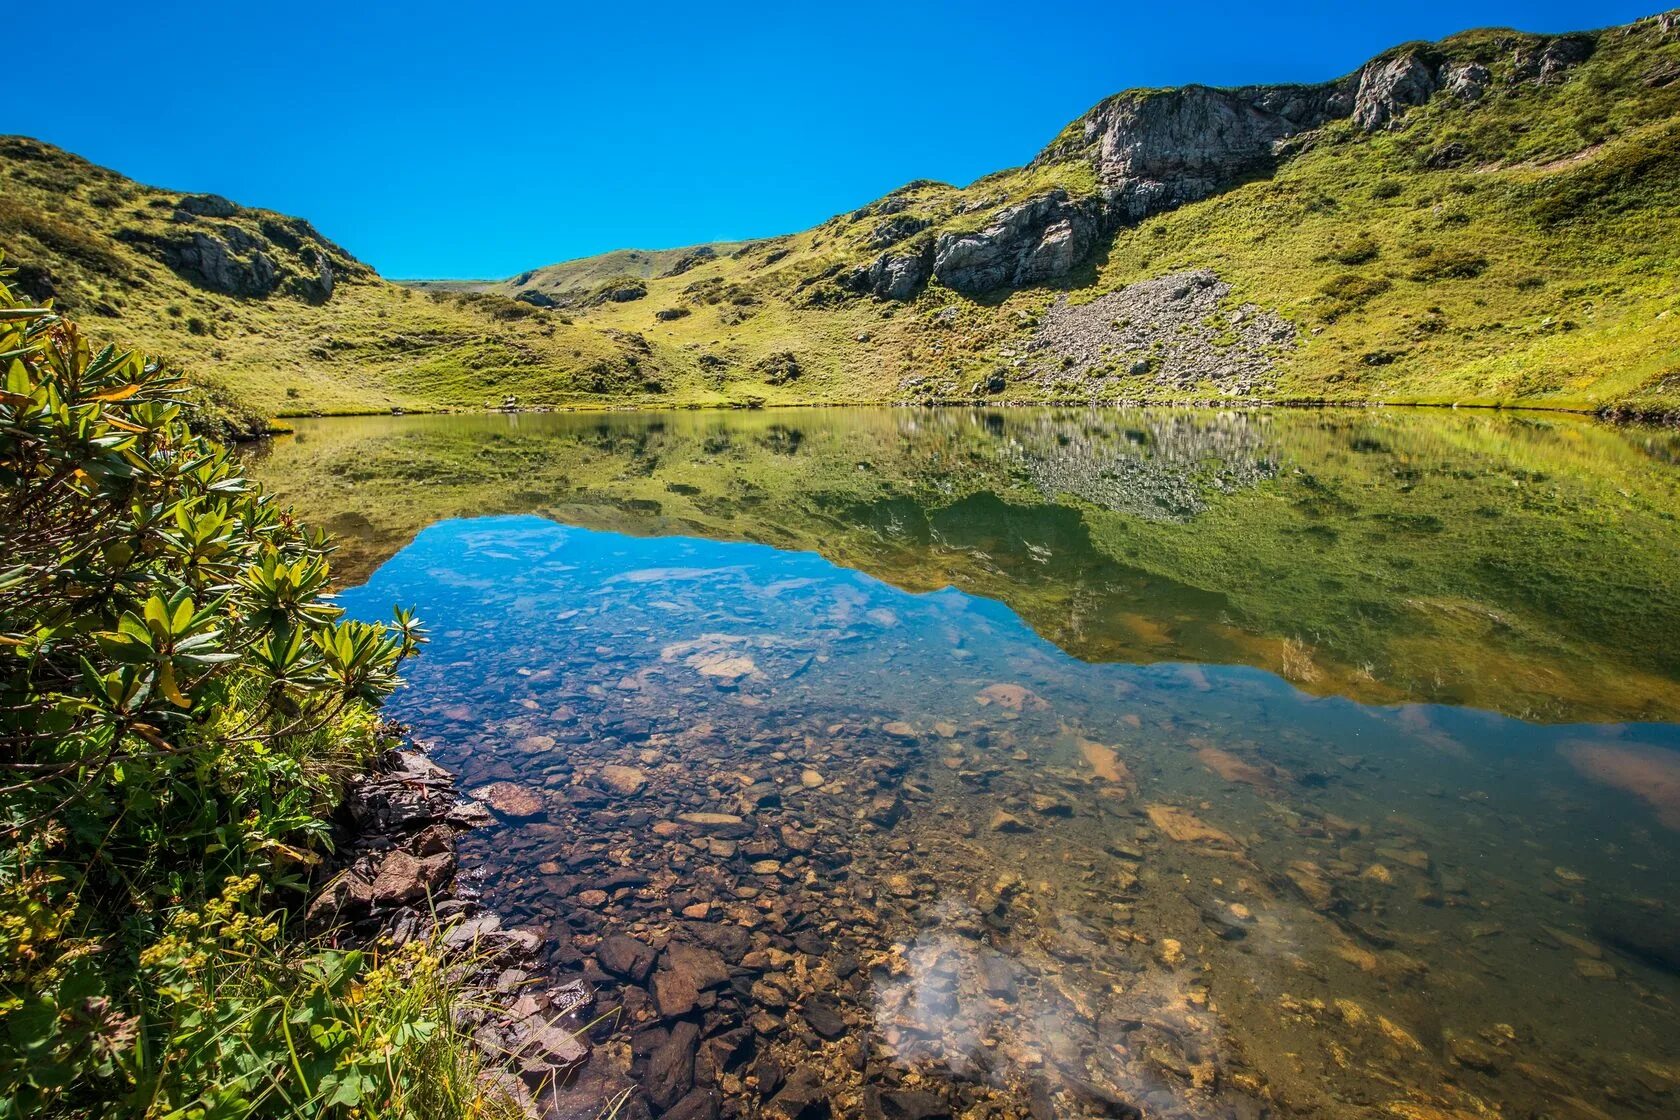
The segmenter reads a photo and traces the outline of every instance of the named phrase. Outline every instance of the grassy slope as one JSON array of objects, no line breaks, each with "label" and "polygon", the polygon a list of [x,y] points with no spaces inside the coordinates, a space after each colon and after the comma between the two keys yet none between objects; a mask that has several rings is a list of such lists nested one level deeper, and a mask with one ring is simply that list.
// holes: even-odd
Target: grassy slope
[{"label": "grassy slope", "polygon": [[[1617,404],[1656,409],[1680,408],[1680,82],[1680,40],[1651,21],[1601,34],[1594,55],[1553,86],[1512,80],[1511,55],[1526,38],[1509,32],[1471,32],[1438,45],[1441,56],[1484,61],[1495,74],[1488,97],[1469,107],[1444,94],[1406,116],[1403,128],[1366,137],[1341,122],[1312,135],[1275,175],[1120,231],[1099,264],[1069,287],[1075,301],[1175,270],[1211,267],[1236,287],[1231,303],[1247,300],[1279,310],[1302,330],[1303,346],[1285,358],[1278,394],[1292,399],[1504,404],[1583,409]],[[652,283],[646,300],[600,308],[589,319],[636,331],[676,348],[757,357],[781,347],[812,356],[813,382],[763,393],[773,401],[897,393],[899,377],[933,373],[966,388],[1011,365],[1037,316],[1060,292],[1030,289],[988,306],[934,287],[909,306],[850,300],[808,311],[826,273],[870,259],[861,242],[878,220],[862,210],[778,243],[788,255],[769,268],[752,252]],[[997,208],[1057,184],[1077,194],[1093,189],[1088,166],[1075,162],[1002,173],[960,191],[932,184],[911,188],[909,212],[935,222],[930,233],[979,227]],[[707,305],[693,294],[702,283],[760,301],[745,324],[731,304]],[[1162,399],[1162,389],[1143,377],[1119,388],[1124,399]],[[1034,399],[1044,392],[1015,374],[1005,398]],[[671,305],[694,308],[689,318],[660,324],[652,312]],[[1459,152],[1445,170],[1428,167],[1455,144]],[[1178,399],[1219,400],[1211,384]]]},{"label": "grassy slope", "polygon": [[[1055,298],[1089,299],[1127,283],[1182,269],[1212,267],[1236,287],[1232,299],[1277,309],[1300,328],[1303,345],[1283,357],[1277,395],[1300,400],[1494,403],[1582,409],[1616,406],[1680,412],[1680,34],[1649,20],[1598,35],[1594,54],[1553,85],[1513,79],[1512,53],[1530,40],[1513,32],[1469,32],[1434,47],[1442,57],[1483,60],[1495,74],[1487,97],[1469,106],[1441,93],[1390,131],[1367,137],[1340,123],[1303,138],[1275,175],[1120,231],[1097,262],[1061,291],[1041,288],[976,302],[935,285],[906,305],[846,293],[838,277],[873,258],[885,200],[788,237],[739,245],[677,275],[662,274],[685,250],[589,257],[489,285],[473,282],[416,292],[368,276],[346,283],[321,307],[281,296],[244,301],[199,290],[112,236],[121,226],[165,220],[153,200],[180,197],[142,187],[44,146],[20,160],[17,141],[0,148],[0,249],[53,268],[68,304],[116,309],[122,336],[170,355],[223,397],[269,415],[385,408],[482,407],[512,393],[527,405],[854,403],[909,398],[904,380],[919,375],[970,396],[996,371],[1010,379],[1001,399],[1037,400],[1049,393],[1019,356],[1041,311]],[[963,189],[919,181],[888,198],[930,226],[917,237],[981,227],[1001,208],[1056,186],[1081,195],[1097,189],[1093,168],[1076,155],[990,176]],[[645,278],[645,298],[575,310],[539,310],[504,298],[524,286],[568,293],[629,273]],[[1212,383],[1184,392],[1121,376],[1107,395],[1132,399],[1221,400]],[[777,376],[792,353],[799,376]],[[190,333],[189,318],[209,323],[209,334]]]},{"label": "grassy slope", "polygon": [[[551,405],[683,399],[699,394],[693,375],[631,340],[490,293],[418,292],[384,281],[325,240],[339,276],[331,297],[317,304],[282,290],[263,298],[223,295],[179,276],[134,237],[172,234],[183,225],[175,216],[182,193],[145,187],[48,145],[22,138],[0,138],[0,245],[10,265],[26,265],[36,279],[44,272],[59,307],[80,313],[90,334],[159,355],[183,369],[224,409],[270,416],[443,407],[482,408],[515,393],[523,404]],[[263,243],[265,252],[286,264],[288,255],[262,232],[265,224],[291,220],[271,212],[241,208],[233,217],[188,224],[213,231],[232,226]]]}]

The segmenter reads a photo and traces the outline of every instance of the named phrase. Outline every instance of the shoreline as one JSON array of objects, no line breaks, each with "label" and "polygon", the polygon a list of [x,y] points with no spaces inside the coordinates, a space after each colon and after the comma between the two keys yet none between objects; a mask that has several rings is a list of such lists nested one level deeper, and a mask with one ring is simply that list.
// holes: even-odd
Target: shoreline
[{"label": "shoreline", "polygon": [[1026,401],[979,398],[938,398],[910,401],[862,401],[762,403],[726,402],[719,403],[566,405],[519,408],[469,409],[444,406],[431,409],[374,409],[324,413],[289,413],[272,418],[266,431],[236,436],[238,442],[253,442],[295,432],[285,422],[412,416],[469,416],[681,412],[711,412],[882,408],[973,409],[1194,409],[1242,411],[1347,409],[1352,410],[1408,409],[1467,410],[1576,416],[1619,427],[1680,428],[1680,406],[1647,407],[1605,404],[1593,408],[1494,402],[1457,402],[1366,400],[1340,400],[1301,398],[1270,400],[1248,398],[1230,401],[1163,401],[1144,398],[1105,400],[1068,398]]}]

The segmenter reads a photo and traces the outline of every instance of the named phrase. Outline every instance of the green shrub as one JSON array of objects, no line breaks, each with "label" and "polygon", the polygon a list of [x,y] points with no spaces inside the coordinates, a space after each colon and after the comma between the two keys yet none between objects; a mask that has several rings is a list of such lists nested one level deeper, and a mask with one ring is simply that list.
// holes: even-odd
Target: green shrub
[{"label": "green shrub", "polygon": [[1343,265],[1355,265],[1367,263],[1377,258],[1381,251],[1380,245],[1367,233],[1362,231],[1345,243],[1337,243],[1323,258]]},{"label": "green shrub", "polygon": [[108,348],[94,353],[76,327],[46,309],[23,307],[0,281],[0,892],[0,1116],[460,1115],[469,1107],[474,1069],[454,1034],[438,957],[423,945],[386,957],[321,950],[285,934],[286,914],[300,899],[344,776],[389,745],[376,708],[423,637],[413,616],[400,610],[392,627],[346,620],[326,600],[328,542],[302,528],[245,478],[228,452],[188,428],[180,383],[159,364]]},{"label": "green shrub", "polygon": [[1332,277],[1324,282],[1320,288],[1322,314],[1326,321],[1333,321],[1363,306],[1392,287],[1391,281],[1381,276],[1371,276],[1354,272],[1345,272]]},{"label": "green shrub", "polygon": [[1489,263],[1485,256],[1472,250],[1459,248],[1433,248],[1419,258],[1420,262],[1411,274],[1412,279],[1425,282],[1441,279],[1470,279],[1481,275]]}]

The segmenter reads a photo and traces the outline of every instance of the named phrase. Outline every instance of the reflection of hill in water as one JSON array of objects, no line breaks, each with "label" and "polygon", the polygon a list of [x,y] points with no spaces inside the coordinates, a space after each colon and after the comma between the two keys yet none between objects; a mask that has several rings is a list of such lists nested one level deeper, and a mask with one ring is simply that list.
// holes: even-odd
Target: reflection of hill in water
[{"label": "reflection of hill in water", "polygon": [[1251,414],[1192,416],[1165,414],[1126,427],[1091,422],[1075,426],[1046,419],[1029,422],[1010,434],[1020,447],[1019,458],[1029,478],[1048,499],[1068,494],[1107,510],[1150,520],[1185,522],[1205,510],[1211,497],[1251,487],[1275,476],[1279,465]]},{"label": "reflection of hill in water", "polygon": [[1668,639],[1680,619],[1680,486],[1647,434],[1572,420],[1427,412],[1286,412],[817,410],[793,412],[374,418],[313,423],[259,455],[253,471],[308,518],[343,535],[338,577],[356,583],[433,520],[491,513],[536,513],[567,523],[640,535],[683,534],[809,550],[912,591],[954,587],[1006,603],[1041,634],[1076,656],[1095,661],[1247,663],[1282,675],[1309,691],[1380,701],[1418,699],[1483,706],[1530,718],[1674,718],[1680,711],[1680,650]]}]

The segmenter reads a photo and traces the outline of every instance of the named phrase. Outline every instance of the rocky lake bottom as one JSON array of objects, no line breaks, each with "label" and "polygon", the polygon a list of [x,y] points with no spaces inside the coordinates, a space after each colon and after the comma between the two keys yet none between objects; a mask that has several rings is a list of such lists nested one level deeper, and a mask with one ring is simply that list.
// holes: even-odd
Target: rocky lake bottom
[{"label": "rocky lake bottom", "polygon": [[[389,708],[493,819],[459,840],[462,887],[505,920],[543,935],[552,976],[585,981],[590,1059],[548,1103],[561,1115],[851,1117],[1663,1116],[1680,1108],[1680,742],[1673,651],[1648,636],[1674,632],[1680,567],[1672,444],[1591,426],[1318,416],[1276,422],[1236,416],[870,414],[865,416],[538,418],[521,430],[421,419],[347,431],[328,420],[254,464],[256,474],[314,519],[349,533],[343,606],[374,618],[397,602],[417,606],[434,636]],[[1558,482],[1572,457],[1600,464],[1590,484]]]}]

